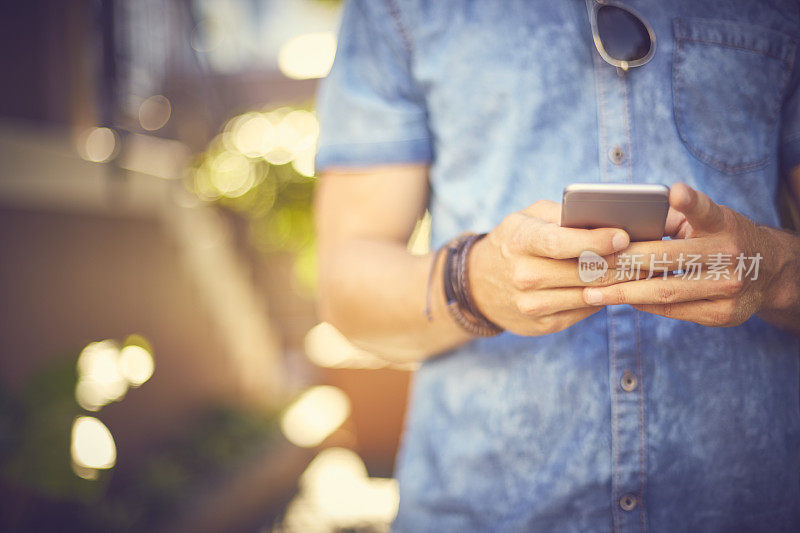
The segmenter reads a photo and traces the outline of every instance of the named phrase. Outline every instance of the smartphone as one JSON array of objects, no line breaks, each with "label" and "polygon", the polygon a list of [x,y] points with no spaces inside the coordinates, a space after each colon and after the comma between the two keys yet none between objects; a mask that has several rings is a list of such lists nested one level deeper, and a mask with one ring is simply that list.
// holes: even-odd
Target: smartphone
[{"label": "smartphone", "polygon": [[562,204],[561,225],[567,227],[591,229],[605,227],[623,228],[629,235],[631,241],[662,240],[669,204],[669,188],[661,184],[576,183],[567,186],[563,191]]}]

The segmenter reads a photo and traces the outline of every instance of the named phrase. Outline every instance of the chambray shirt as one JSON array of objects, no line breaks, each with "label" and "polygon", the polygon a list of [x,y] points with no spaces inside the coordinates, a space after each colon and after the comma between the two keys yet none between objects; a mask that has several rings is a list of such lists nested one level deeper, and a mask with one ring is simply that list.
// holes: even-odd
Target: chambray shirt
[{"label": "chambray shirt", "polygon": [[[653,26],[658,46],[652,61],[623,75],[601,60],[593,45],[585,0],[353,0],[345,6],[335,63],[318,96],[322,128],[317,169],[405,162],[429,162],[433,248],[464,231],[489,231],[507,215],[543,198],[560,202],[563,186],[573,182],[674,183],[681,180],[761,224],[778,225],[776,198],[779,175],[800,162],[799,10],[797,1],[717,0],[619,0],[635,9]],[[624,305],[609,307],[563,331],[533,338],[509,334],[476,340],[423,363],[415,376],[397,470],[401,496],[396,531],[800,531],[800,421],[798,340],[755,316],[736,328],[711,328],[643,313]],[[635,386],[621,387],[624,373],[632,374]]]}]

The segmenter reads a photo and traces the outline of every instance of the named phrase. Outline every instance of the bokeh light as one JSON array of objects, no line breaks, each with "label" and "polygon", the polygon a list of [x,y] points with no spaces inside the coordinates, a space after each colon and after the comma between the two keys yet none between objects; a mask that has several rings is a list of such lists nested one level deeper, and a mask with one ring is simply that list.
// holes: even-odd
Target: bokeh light
[{"label": "bokeh light", "polygon": [[277,134],[276,129],[272,122],[264,115],[260,113],[249,113],[235,118],[231,133],[233,146],[240,152],[247,157],[256,158],[265,156],[275,145],[277,141]]},{"label": "bokeh light", "polygon": [[75,419],[72,427],[71,442],[71,454],[72,460],[77,466],[89,469],[107,469],[113,467],[116,462],[116,447],[111,433],[105,425],[95,417],[82,416]]},{"label": "bokeh light", "polygon": [[166,125],[170,118],[172,109],[170,101],[164,95],[153,95],[144,100],[139,107],[139,122],[143,129],[150,131],[155,131],[160,129]]},{"label": "bokeh light", "polygon": [[287,509],[286,525],[305,529],[316,526],[320,530],[356,530],[368,524],[382,524],[388,526],[396,515],[399,503],[399,493],[396,481],[392,479],[368,477],[364,463],[356,453],[344,448],[329,448],[320,452],[303,473],[300,480],[301,494]]},{"label": "bokeh light", "polygon": [[298,446],[305,447],[314,447],[320,444],[338,428],[350,416],[351,407],[349,399],[342,390],[332,386],[324,385],[314,387],[306,391],[292,404],[288,407],[281,418],[281,428],[287,439]]},{"label": "bokeh light", "polygon": [[315,148],[317,139],[319,134],[319,124],[315,116],[309,111],[300,109],[289,112],[286,116],[282,118],[278,127],[278,138],[280,146],[293,153],[301,152]]},{"label": "bokeh light", "polygon": [[246,157],[239,153],[224,151],[214,156],[209,162],[210,164],[207,169],[211,185],[224,197],[235,198],[245,194],[255,183],[255,173]]},{"label": "bokeh light", "polygon": [[134,344],[127,345],[120,349],[118,344],[112,339],[89,343],[79,355],[77,364],[78,378],[75,390],[75,399],[82,408],[95,412],[108,403],[121,400],[125,395],[129,386],[139,387],[150,378],[154,371],[154,363],[152,355],[149,350],[142,346]]},{"label": "bokeh light", "polygon": [[117,135],[112,129],[105,127],[94,127],[85,131],[79,137],[77,145],[79,154],[83,159],[93,162],[106,162],[113,158],[117,151],[118,140]]},{"label": "bokeh light", "polygon": [[368,352],[361,350],[355,346],[333,326],[325,321],[311,328],[307,333],[304,339],[304,348],[309,359],[318,366],[328,368],[381,368],[387,366],[386,361]]},{"label": "bokeh light", "polygon": [[112,401],[117,401],[125,395],[129,383],[121,373],[118,365],[119,347],[114,341],[106,340],[91,343],[84,348],[79,356],[77,365],[79,378],[76,387],[75,395],[79,405],[85,409],[93,411]]},{"label": "bokeh light", "polygon": [[119,354],[119,368],[121,373],[127,380],[131,386],[139,386],[146,382],[152,375],[154,371],[154,363],[153,358],[150,352],[142,346],[134,345],[130,345],[122,348]]},{"label": "bokeh light", "polygon": [[296,154],[292,162],[293,169],[299,174],[306,177],[313,177],[315,174],[315,156],[316,152],[315,147],[295,153]]},{"label": "bokeh light", "polygon": [[336,47],[336,35],[332,32],[318,32],[299,35],[286,42],[281,48],[278,55],[278,62],[281,72],[286,76],[293,79],[303,79],[322,78],[326,76],[330,70],[333,63]]},{"label": "bokeh light", "polygon": [[202,19],[193,29],[190,38],[190,44],[193,49],[202,53],[208,52],[218,47],[224,39],[225,32],[221,24],[212,19]]}]

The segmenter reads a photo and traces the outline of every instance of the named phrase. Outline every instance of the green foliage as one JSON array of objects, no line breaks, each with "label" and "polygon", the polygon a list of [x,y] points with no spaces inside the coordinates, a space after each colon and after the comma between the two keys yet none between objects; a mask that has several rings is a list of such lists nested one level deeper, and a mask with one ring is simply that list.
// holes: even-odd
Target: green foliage
[{"label": "green foliage", "polygon": [[[249,242],[257,250],[267,256],[274,253],[289,253],[295,256],[296,262],[293,282],[296,292],[304,296],[311,296],[316,286],[316,271],[313,267],[314,237],[312,202],[316,178],[303,175],[297,170],[298,166],[292,161],[279,164],[269,162],[270,156],[258,157],[246,156],[247,166],[237,166],[237,172],[250,172],[250,179],[240,179],[237,173],[217,172],[220,166],[217,161],[227,162],[228,154],[233,154],[241,160],[243,154],[238,151],[234,140],[236,128],[242,117],[260,113],[274,122],[278,122],[292,111],[308,111],[308,106],[299,106],[292,108],[287,107],[243,114],[230,120],[222,133],[211,142],[205,151],[197,156],[188,174],[187,187],[202,199],[213,202],[223,208],[245,217],[249,225]],[[247,183],[242,187],[235,187],[229,184]],[[303,158],[309,156],[306,148]]]},{"label": "green foliage", "polygon": [[252,453],[272,444],[279,433],[276,417],[268,413],[234,407],[216,406],[210,408],[176,438],[149,455],[136,467],[120,473],[116,485],[108,493],[102,504],[93,508],[90,514],[93,529],[106,531],[140,529],[155,525],[174,514],[206,485],[243,466]]},{"label": "green foliage", "polygon": [[[157,446],[155,451],[132,461],[122,461],[110,470],[100,470],[96,479],[82,479],[72,470],[70,449],[72,425],[76,417],[87,414],[75,401],[77,353],[54,360],[33,374],[17,395],[0,388],[0,480],[7,491],[22,487],[33,500],[26,506],[31,511],[15,518],[14,526],[23,528],[54,525],[68,517],[70,528],[76,530],[112,532],[148,528],[169,518],[186,504],[203,487],[215,483],[244,465],[251,455],[273,444],[279,432],[277,413],[224,405],[210,405],[191,420],[184,421],[178,436]],[[132,335],[125,340],[124,345],[134,344],[151,350],[149,343],[142,336]],[[0,515],[0,529],[8,525]]]},{"label": "green foliage", "polygon": [[10,426],[3,448],[2,463],[3,477],[18,485],[27,487],[50,498],[89,501],[96,497],[109,477],[102,472],[98,480],[90,481],[77,477],[72,470],[70,454],[71,427],[74,420],[82,411],[75,401],[74,394],[77,378],[75,365],[76,356],[60,358],[33,375],[24,387],[19,397],[14,399],[6,395],[2,409],[4,422]]}]

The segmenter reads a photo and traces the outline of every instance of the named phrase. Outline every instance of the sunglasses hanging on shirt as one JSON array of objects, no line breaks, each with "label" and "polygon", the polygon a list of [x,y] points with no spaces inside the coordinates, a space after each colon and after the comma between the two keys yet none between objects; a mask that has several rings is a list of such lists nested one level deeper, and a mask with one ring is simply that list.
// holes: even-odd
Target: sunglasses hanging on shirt
[{"label": "sunglasses hanging on shirt", "polygon": [[613,2],[602,0],[586,0],[594,43],[602,59],[611,65],[625,71],[630,68],[644,65],[653,57],[656,46],[656,39],[651,27],[640,15],[630,8]]}]

